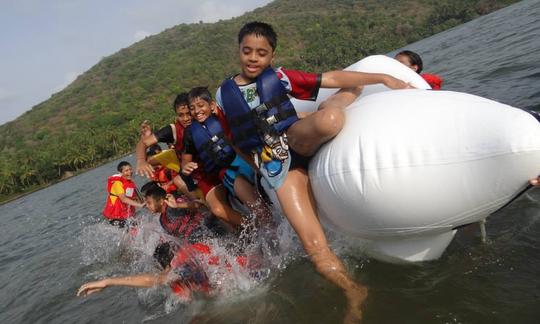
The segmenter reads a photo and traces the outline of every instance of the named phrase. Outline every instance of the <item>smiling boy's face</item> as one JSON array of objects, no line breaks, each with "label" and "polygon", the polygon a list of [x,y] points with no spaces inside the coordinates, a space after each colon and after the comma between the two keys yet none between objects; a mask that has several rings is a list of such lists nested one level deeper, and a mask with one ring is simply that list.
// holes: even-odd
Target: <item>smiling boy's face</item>
[{"label": "smiling boy's face", "polygon": [[190,101],[190,107],[191,116],[198,122],[203,122],[214,112],[215,108],[215,102],[210,103],[205,100],[200,98],[201,97],[196,97]]},{"label": "smiling boy's face", "polygon": [[133,170],[132,169],[131,165],[126,165],[124,166],[123,166],[120,173],[121,173],[122,177],[126,178],[127,179],[132,179]]},{"label": "smiling boy's face", "polygon": [[239,46],[239,55],[241,68],[241,72],[240,76],[245,80],[242,81],[250,82],[263,72],[265,68],[272,64],[274,56],[274,52],[270,44],[266,38],[262,36],[258,36],[254,34],[247,34],[242,40]]}]

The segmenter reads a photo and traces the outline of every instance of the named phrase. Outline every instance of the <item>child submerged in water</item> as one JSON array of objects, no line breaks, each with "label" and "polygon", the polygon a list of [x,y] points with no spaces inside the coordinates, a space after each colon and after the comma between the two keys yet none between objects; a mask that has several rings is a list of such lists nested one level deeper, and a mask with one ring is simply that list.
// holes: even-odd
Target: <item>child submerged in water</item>
[{"label": "child submerged in water", "polygon": [[[171,242],[166,242],[157,246],[153,256],[162,269],[159,273],[146,273],[120,277],[112,277],[83,284],[77,291],[77,296],[86,296],[101,291],[107,287],[116,286],[147,288],[168,284],[173,292],[185,301],[191,300],[194,293],[201,293],[205,296],[211,295],[213,289],[216,285],[210,282],[205,269],[209,267],[222,267],[230,271],[233,267],[227,262],[222,262],[218,256],[212,254],[212,250],[211,246],[202,243],[198,243],[183,245]],[[245,268],[248,266],[246,257],[238,255],[235,259],[236,266],[240,268]]]}]

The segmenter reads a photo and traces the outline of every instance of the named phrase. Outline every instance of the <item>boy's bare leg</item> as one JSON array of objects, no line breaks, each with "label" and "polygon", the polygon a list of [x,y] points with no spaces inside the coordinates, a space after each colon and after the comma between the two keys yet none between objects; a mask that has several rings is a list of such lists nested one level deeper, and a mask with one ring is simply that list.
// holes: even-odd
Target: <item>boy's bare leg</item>
[{"label": "boy's bare leg", "polygon": [[317,109],[319,111],[323,110],[329,107],[333,107],[343,109],[350,105],[350,104],[356,100],[363,90],[363,86],[357,86],[359,87],[351,88],[341,89],[322,102]]},{"label": "boy's bare leg", "polygon": [[317,111],[296,122],[287,130],[287,134],[290,147],[300,155],[311,156],[318,150],[320,146],[334,137],[341,131],[345,121],[344,108],[351,104],[361,93],[363,87],[342,89],[331,96],[320,105]]},{"label": "boy's bare leg", "polygon": [[302,243],[304,248],[318,272],[328,280],[342,289],[346,295],[348,303],[347,322],[355,322],[361,319],[361,313],[360,306],[367,296],[367,289],[353,281],[347,273],[342,263],[328,246],[326,238],[316,212],[315,202],[312,194],[307,171],[300,169],[290,170],[284,183],[276,192],[283,211],[289,222],[298,235]]},{"label": "boy's bare leg", "polygon": [[218,185],[211,190],[206,196],[206,201],[208,205],[210,210],[215,216],[231,225],[235,227],[239,226],[242,222],[242,215],[233,209],[230,205],[227,198],[226,190],[223,185]]},{"label": "boy's bare leg", "polygon": [[258,219],[264,223],[268,224],[272,221],[272,217],[271,212],[266,204],[255,188],[256,187],[247,180],[247,179],[240,175],[235,179],[234,186],[234,190],[235,194],[239,199]]},{"label": "boy's bare leg", "polygon": [[302,119],[299,120],[289,127],[286,133],[288,138],[288,143],[291,149],[304,156],[310,156],[314,155],[321,145],[336,136],[342,128],[344,123],[344,114],[342,110],[334,107],[329,107],[323,110],[315,112]]}]

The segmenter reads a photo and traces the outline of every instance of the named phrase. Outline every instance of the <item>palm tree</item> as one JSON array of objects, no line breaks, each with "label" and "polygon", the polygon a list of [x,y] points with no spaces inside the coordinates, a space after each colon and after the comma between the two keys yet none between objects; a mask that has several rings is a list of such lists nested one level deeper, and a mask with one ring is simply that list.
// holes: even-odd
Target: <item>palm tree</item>
[{"label": "palm tree", "polygon": [[16,189],[11,174],[8,170],[3,167],[1,172],[0,173],[0,194],[9,194],[13,193]]},{"label": "palm tree", "polygon": [[23,187],[29,187],[32,183],[32,181],[36,174],[36,172],[32,167],[31,165],[23,162],[23,163],[19,165],[19,179]]}]

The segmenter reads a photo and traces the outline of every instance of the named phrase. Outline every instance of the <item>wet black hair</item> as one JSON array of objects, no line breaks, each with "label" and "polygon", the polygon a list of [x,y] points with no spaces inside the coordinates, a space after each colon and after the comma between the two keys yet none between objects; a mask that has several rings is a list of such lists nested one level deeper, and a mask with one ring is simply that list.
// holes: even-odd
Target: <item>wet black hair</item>
[{"label": "wet black hair", "polygon": [[157,245],[153,254],[153,256],[160,266],[164,269],[168,266],[169,266],[174,256],[175,245],[171,242],[164,242],[166,243],[161,243]]},{"label": "wet black hair", "polygon": [[273,50],[275,50],[277,46],[277,35],[271,25],[266,23],[257,21],[253,21],[245,24],[240,30],[238,34],[238,45],[242,42],[245,36],[253,34],[259,37],[264,37],[269,43]]},{"label": "wet black hair", "polygon": [[408,57],[411,64],[412,65],[416,65],[418,68],[416,72],[419,74],[420,74],[423,69],[423,62],[420,56],[416,53],[412,51],[408,50],[405,50],[400,52],[395,56],[403,55]]},{"label": "wet black hair", "polygon": [[121,161],[117,166],[117,170],[118,172],[122,172],[123,167],[126,166],[130,166],[132,165],[128,162],[126,161]]},{"label": "wet black hair", "polygon": [[154,181],[149,181],[142,186],[140,190],[142,194],[146,196],[146,192],[150,189],[156,187],[160,188],[158,182]]},{"label": "wet black hair", "polygon": [[160,144],[154,144],[150,146],[147,151],[147,157],[150,157],[155,155],[162,151],[162,148],[158,145]]},{"label": "wet black hair", "polygon": [[183,93],[178,94],[175,99],[172,107],[175,112],[178,107],[181,106],[186,105],[184,106],[189,106],[188,93],[186,92],[181,92]]},{"label": "wet black hair", "polygon": [[191,104],[191,101],[197,98],[199,98],[209,103],[213,102],[212,96],[210,92],[207,87],[202,86],[198,87],[195,87],[190,90],[188,94],[188,99]]},{"label": "wet black hair", "polygon": [[156,186],[149,185],[147,189],[146,187],[145,194],[144,192],[145,197],[150,197],[157,201],[157,200],[161,200],[166,198],[166,192],[163,188],[159,187],[156,183]]}]

